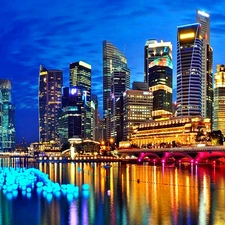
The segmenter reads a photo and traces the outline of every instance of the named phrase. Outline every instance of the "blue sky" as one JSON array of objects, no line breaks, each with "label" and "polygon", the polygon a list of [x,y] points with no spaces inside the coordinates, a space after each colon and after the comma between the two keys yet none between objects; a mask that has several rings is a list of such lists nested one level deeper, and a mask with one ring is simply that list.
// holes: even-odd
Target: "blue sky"
[{"label": "blue sky", "polygon": [[124,52],[128,60],[128,66],[131,70],[131,81],[143,81],[143,67],[144,47],[146,40],[154,38],[158,40],[171,41],[173,45],[174,75],[176,81],[176,38],[177,26],[196,22],[196,7],[210,14],[211,22],[211,45],[214,50],[214,73],[217,64],[225,64],[225,15],[223,11],[225,4],[223,0],[212,1],[208,0],[175,0],[171,1],[167,0],[150,1],[144,0],[85,0],[81,1],[73,0],[59,0],[37,1],[29,0],[17,1],[0,0],[0,22],[1,26],[0,41],[1,45],[0,50],[1,57],[0,64],[0,78],[12,80],[13,94],[13,101],[16,106],[16,117],[17,143],[22,141],[23,136],[28,143],[38,141],[38,77],[40,64],[49,69],[62,69],[64,74],[64,86],[68,85],[69,80],[68,63],[82,60],[92,65],[92,79],[93,93],[99,96],[100,109],[102,113],[102,41],[107,40],[111,42]]}]

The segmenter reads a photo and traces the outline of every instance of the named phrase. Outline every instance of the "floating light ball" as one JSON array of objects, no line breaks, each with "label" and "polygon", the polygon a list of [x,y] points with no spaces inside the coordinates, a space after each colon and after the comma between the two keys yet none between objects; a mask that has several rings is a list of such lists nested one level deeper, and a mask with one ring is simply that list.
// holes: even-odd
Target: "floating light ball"
[{"label": "floating light ball", "polygon": [[29,193],[31,192],[31,188],[29,187],[25,190]]},{"label": "floating light ball", "polygon": [[89,185],[87,184],[83,184],[82,186],[82,190],[88,190],[89,189]]}]

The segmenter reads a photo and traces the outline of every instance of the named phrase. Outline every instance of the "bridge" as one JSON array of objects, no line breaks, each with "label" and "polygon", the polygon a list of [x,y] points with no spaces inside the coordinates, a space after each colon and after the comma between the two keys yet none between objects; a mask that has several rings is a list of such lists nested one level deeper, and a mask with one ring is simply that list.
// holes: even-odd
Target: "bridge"
[{"label": "bridge", "polygon": [[211,161],[214,162],[220,159],[225,159],[225,146],[203,146],[199,147],[195,146],[193,147],[185,147],[163,148],[158,148],[146,149],[148,148],[136,149],[130,148],[124,149],[120,149],[118,150],[118,154],[125,156],[133,156],[137,157],[138,162],[146,161],[159,162],[165,163],[170,162],[186,162],[193,163],[197,164],[198,163]]}]

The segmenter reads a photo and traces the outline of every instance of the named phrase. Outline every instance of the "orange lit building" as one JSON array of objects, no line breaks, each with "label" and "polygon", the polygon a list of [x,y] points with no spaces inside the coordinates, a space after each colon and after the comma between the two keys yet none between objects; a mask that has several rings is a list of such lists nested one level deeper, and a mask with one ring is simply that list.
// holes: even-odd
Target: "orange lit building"
[{"label": "orange lit building", "polygon": [[163,143],[171,146],[174,141],[180,145],[191,145],[196,143],[196,137],[197,133],[201,130],[205,135],[211,131],[211,124],[209,119],[203,119],[200,117],[196,117],[189,116],[185,117],[176,117],[164,119],[156,121],[152,121],[148,123],[142,124],[134,128],[134,130],[130,140],[132,144],[138,145],[139,147],[146,146],[150,144],[156,147]]}]

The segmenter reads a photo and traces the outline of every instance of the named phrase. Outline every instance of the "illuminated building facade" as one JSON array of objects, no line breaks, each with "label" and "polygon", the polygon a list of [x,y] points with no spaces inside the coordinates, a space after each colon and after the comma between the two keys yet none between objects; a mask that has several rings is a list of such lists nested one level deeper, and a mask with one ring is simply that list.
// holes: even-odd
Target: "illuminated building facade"
[{"label": "illuminated building facade", "polygon": [[77,138],[86,139],[87,135],[85,131],[86,111],[86,89],[82,86],[70,86],[72,87],[67,87],[63,88],[62,107],[62,109],[59,115],[58,123],[59,125],[59,130],[60,142],[62,143],[68,141],[69,138]]},{"label": "illuminated building facade", "polygon": [[197,116],[201,115],[202,93],[202,87],[201,89],[202,81],[202,49],[201,26],[198,22],[194,24],[192,24],[178,27],[177,38],[177,116]]},{"label": "illuminated building facade", "polygon": [[116,104],[116,114],[117,118],[116,125],[116,135],[115,142],[118,147],[119,145],[119,141],[120,143],[123,139],[124,127],[124,120],[123,115],[124,117],[123,108],[123,95],[121,95],[118,99],[117,97]]},{"label": "illuminated building facade", "polygon": [[15,136],[16,132],[15,127],[15,107],[13,103],[12,102],[12,86],[10,81],[6,79],[0,79],[0,151],[11,151],[15,149]]},{"label": "illuminated building facade", "polygon": [[123,97],[123,139],[124,141],[129,140],[133,131],[133,127],[142,124],[140,123],[145,123],[148,121],[152,120],[152,93],[149,91],[132,90],[128,90],[124,92]]},{"label": "illuminated building facade", "polygon": [[217,71],[214,76],[214,106],[213,125],[213,130],[221,130],[222,133],[225,134],[225,65],[217,65]]},{"label": "illuminated building facade", "polygon": [[59,140],[58,129],[57,130],[58,120],[58,114],[62,104],[62,99],[61,101],[62,95],[63,74],[61,70],[49,70],[45,68],[41,65],[40,67],[39,82],[39,142],[47,142],[54,141],[58,142]]},{"label": "illuminated building facade", "polygon": [[[112,94],[112,86],[116,87],[116,81],[113,77],[119,76],[117,75],[125,76],[124,84],[122,85],[125,85],[125,89],[121,90],[124,91],[130,89],[130,71],[128,67],[127,66],[127,60],[123,53],[119,50],[111,43],[107,41],[103,41],[103,117],[105,118],[106,124],[106,134],[104,135],[108,141],[111,137],[111,134],[114,138],[115,136],[115,127],[116,126],[113,126],[112,118],[114,121],[114,125],[115,125],[115,104],[111,102],[115,102],[115,101],[118,96],[115,96],[115,94]],[[118,82],[118,85],[120,85],[121,82]],[[122,78],[117,78],[120,79]]]},{"label": "illuminated building facade", "polygon": [[109,106],[107,102],[111,97],[111,89],[113,72],[116,71],[123,71],[127,74],[126,79],[126,89],[130,89],[130,71],[128,67],[127,66],[127,60],[124,54],[116,47],[111,43],[107,41],[103,41],[103,117],[106,117],[108,113],[108,106]]},{"label": "illuminated building facade", "polygon": [[93,133],[91,127],[92,127],[91,123],[92,119],[91,110],[91,65],[88,64],[88,63],[81,61],[73,63],[70,64],[70,87],[78,86],[83,87],[84,87],[86,91],[85,96],[86,94],[85,101],[86,99],[85,106],[85,122],[84,124],[85,134],[84,136],[89,139],[93,139]]},{"label": "illuminated building facade", "polygon": [[145,81],[151,89],[153,94],[153,106],[152,117],[157,119],[162,117],[167,116],[172,114],[172,75],[173,71],[172,62],[172,46],[171,42],[162,42],[164,41],[158,42],[154,40],[148,40],[145,45],[145,68],[144,79]]},{"label": "illuminated building facade", "polygon": [[212,83],[213,65],[213,50],[211,46],[210,45],[210,15],[204,12],[197,9],[196,12],[196,21],[201,24],[201,34],[203,43],[202,48],[202,104],[201,108],[202,112],[201,113],[203,118],[209,118],[212,122],[213,107],[212,109],[213,97],[213,87]]},{"label": "illuminated building facade", "polygon": [[93,131],[93,135],[92,139],[95,141],[100,141],[103,139],[100,139],[98,132],[99,115],[98,108],[98,99],[97,95],[93,94],[91,96],[91,116],[92,114],[91,119],[91,130]]},{"label": "illuminated building facade", "polygon": [[144,146],[151,145],[155,147],[159,147],[162,142],[169,145],[166,147],[171,147],[174,141],[180,145],[190,145],[195,144],[196,140],[196,135],[200,128],[205,132],[211,132],[211,124],[209,119],[202,119],[202,117],[196,117],[188,116],[186,117],[175,117],[158,121],[153,121],[146,123],[140,125],[135,128],[131,138],[132,143],[137,145],[141,147]]},{"label": "illuminated building facade", "polygon": [[108,139],[113,137],[116,142],[117,133],[117,129],[119,121],[119,115],[117,115],[117,103],[118,99],[122,96],[123,93],[126,89],[126,81],[127,73],[124,71],[114,71],[112,75],[111,95],[111,104],[109,113],[107,117],[109,126],[107,127],[110,129],[107,129],[107,135]]}]

